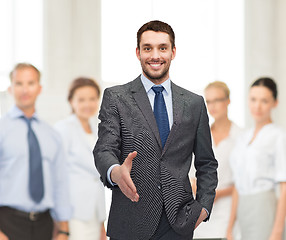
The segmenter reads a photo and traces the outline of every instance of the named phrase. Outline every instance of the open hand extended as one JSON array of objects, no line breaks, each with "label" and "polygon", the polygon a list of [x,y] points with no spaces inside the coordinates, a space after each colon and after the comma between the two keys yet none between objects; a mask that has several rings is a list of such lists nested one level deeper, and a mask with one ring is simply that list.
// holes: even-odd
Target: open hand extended
[{"label": "open hand extended", "polygon": [[129,154],[122,165],[114,167],[111,172],[111,180],[118,185],[124,195],[134,202],[138,202],[139,200],[139,196],[137,192],[136,188],[130,176],[131,169],[132,167],[132,163],[133,159],[137,156],[137,152],[135,151],[131,153],[129,153]]}]

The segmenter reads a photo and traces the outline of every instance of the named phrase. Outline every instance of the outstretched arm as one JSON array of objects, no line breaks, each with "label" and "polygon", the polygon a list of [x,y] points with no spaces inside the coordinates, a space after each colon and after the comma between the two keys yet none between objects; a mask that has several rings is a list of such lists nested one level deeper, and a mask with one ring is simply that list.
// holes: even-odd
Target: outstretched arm
[{"label": "outstretched arm", "polygon": [[135,150],[134,152],[130,153],[121,166],[115,166],[112,171],[111,174],[111,180],[118,185],[124,195],[130,199],[131,201],[138,202],[139,198],[136,188],[130,176],[130,174],[132,166],[132,160],[136,157],[137,153]]},{"label": "outstretched arm", "polygon": [[137,155],[137,151],[131,152],[125,159],[122,159],[121,146],[121,127],[119,110],[119,106],[117,94],[110,89],[105,89],[99,117],[101,121],[99,125],[98,140],[93,152],[94,156],[95,164],[101,176],[101,178],[104,184],[109,187],[119,187],[123,194],[132,201],[139,201],[139,196],[135,186],[131,178],[130,174],[132,166],[132,161]]},{"label": "outstretched arm", "polygon": [[119,114],[116,94],[112,93],[110,89],[106,89],[104,93],[100,111],[99,116],[100,121],[98,129],[98,138],[97,142],[93,151],[95,165],[97,169],[100,174],[103,184],[108,187],[113,187],[108,180],[107,173],[111,166],[116,165],[120,165],[121,151],[121,133],[120,118]]}]

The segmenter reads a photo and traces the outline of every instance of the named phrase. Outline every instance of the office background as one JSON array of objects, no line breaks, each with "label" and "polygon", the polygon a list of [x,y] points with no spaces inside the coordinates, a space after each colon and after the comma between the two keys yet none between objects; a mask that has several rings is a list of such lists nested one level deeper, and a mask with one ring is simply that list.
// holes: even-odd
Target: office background
[{"label": "office background", "polygon": [[172,26],[176,34],[177,55],[171,66],[171,78],[175,83],[202,95],[204,86],[209,82],[216,80],[226,81],[231,90],[231,96],[230,117],[241,127],[250,127],[252,123],[247,106],[247,95],[249,86],[254,79],[261,76],[271,76],[277,81],[279,88],[279,99],[280,103],[274,114],[274,120],[286,128],[285,114],[286,96],[286,72],[285,68],[286,62],[286,0],[183,0],[179,1],[165,0],[60,0],[1,0],[0,5],[0,114],[3,115],[9,109],[13,102],[6,90],[9,85],[8,75],[15,63],[22,61],[31,63],[40,68],[42,75],[43,91],[38,102],[38,111],[41,116],[52,124],[66,116],[70,112],[66,97],[69,84],[76,76],[90,76],[98,80],[103,88],[116,84],[127,82],[135,78],[141,71],[139,63],[135,55],[136,41],[136,32],[141,25],[149,20],[158,19],[165,21]]},{"label": "office background", "polygon": [[[216,80],[224,81],[229,85],[231,92],[230,118],[241,127],[248,127],[253,124],[247,106],[247,95],[250,84],[257,78],[261,76],[269,76],[274,78],[278,84],[279,90],[279,105],[274,114],[274,121],[286,129],[286,93],[286,26],[286,0],[280,0],[116,0],[0,0],[0,116],[6,113],[13,103],[11,96],[6,91],[10,81],[8,75],[15,64],[19,62],[30,62],[41,70],[43,90],[37,104],[37,110],[41,118],[52,124],[66,117],[70,112],[70,108],[67,102],[67,93],[69,84],[77,76],[89,76],[95,78],[103,88],[110,86],[127,82],[138,76],[141,72],[141,68],[135,54],[136,42],[136,33],[140,26],[150,20],[158,19],[169,23],[174,29],[176,36],[177,55],[171,66],[170,75],[172,80],[179,85],[202,95],[205,86],[210,82]],[[110,192],[107,192],[107,207],[110,203]]]}]

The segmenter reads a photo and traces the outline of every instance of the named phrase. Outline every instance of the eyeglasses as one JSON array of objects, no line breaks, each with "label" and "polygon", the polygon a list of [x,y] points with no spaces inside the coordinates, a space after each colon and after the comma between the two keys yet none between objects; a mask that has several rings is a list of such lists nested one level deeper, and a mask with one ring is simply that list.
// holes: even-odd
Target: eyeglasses
[{"label": "eyeglasses", "polygon": [[227,100],[227,98],[216,98],[218,99],[210,100],[206,100],[207,105],[213,104],[217,104]]}]

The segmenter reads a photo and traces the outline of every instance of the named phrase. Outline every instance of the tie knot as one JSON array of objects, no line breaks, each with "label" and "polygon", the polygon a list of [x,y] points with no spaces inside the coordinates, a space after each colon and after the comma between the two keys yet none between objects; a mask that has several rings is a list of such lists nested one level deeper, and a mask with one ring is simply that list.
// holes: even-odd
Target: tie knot
[{"label": "tie knot", "polygon": [[162,86],[153,86],[152,89],[155,93],[156,94],[162,93],[162,92],[164,89],[164,87]]},{"label": "tie knot", "polygon": [[31,126],[31,121],[33,120],[33,116],[32,118],[28,118],[24,116],[21,116],[22,119],[26,122],[28,126]]}]

